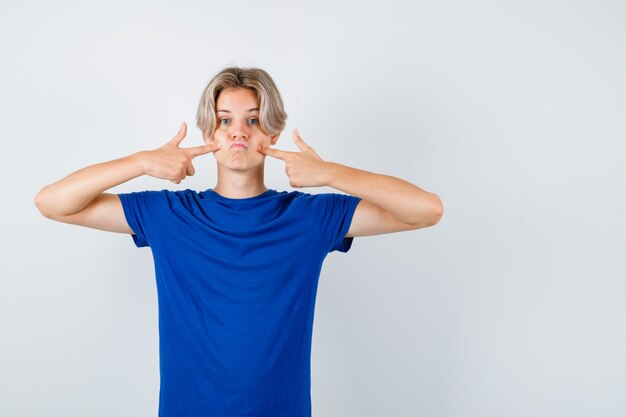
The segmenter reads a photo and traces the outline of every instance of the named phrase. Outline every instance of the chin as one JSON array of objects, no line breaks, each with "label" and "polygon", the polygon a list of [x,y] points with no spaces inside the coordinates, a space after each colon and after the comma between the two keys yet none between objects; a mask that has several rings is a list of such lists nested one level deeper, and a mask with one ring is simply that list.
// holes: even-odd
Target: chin
[{"label": "chin", "polygon": [[238,170],[243,171],[256,168],[264,165],[264,160],[260,159],[258,160],[249,158],[244,160],[227,160],[225,161],[221,160],[217,160],[218,165],[220,165],[226,168],[233,170]]}]

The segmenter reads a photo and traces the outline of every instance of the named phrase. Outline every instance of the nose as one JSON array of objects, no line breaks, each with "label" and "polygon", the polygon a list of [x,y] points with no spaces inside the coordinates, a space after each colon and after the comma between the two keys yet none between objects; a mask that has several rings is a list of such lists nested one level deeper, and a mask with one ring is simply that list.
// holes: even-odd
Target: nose
[{"label": "nose", "polygon": [[232,122],[231,127],[231,132],[230,132],[232,140],[242,140],[247,139],[249,135],[248,130],[248,126],[247,126],[245,121],[235,121],[237,122]]}]

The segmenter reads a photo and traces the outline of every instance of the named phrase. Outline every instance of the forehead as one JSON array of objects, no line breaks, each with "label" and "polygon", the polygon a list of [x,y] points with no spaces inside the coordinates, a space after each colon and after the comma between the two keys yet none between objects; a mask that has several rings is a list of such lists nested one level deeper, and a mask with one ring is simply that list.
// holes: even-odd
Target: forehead
[{"label": "forehead", "polygon": [[217,98],[216,106],[216,110],[226,110],[242,112],[246,112],[250,110],[258,107],[258,101],[254,92],[246,88],[234,89],[230,88],[222,91]]}]

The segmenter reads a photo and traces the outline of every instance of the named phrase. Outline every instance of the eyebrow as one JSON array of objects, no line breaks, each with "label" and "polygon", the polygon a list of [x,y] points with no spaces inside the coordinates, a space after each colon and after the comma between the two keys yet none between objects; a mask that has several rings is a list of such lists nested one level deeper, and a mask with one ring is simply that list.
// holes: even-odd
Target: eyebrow
[{"label": "eyebrow", "polygon": [[[217,110],[217,112],[223,112],[230,113],[230,111],[229,110],[219,109],[221,110]],[[258,108],[251,108],[253,109],[249,109],[248,112],[257,111],[260,109]]]}]

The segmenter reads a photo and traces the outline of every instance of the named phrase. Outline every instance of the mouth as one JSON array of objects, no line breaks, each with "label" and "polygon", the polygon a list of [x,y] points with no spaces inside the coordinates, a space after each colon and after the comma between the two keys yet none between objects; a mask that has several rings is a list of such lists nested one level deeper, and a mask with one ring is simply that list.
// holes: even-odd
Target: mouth
[{"label": "mouth", "polygon": [[247,145],[243,143],[233,143],[231,146],[232,148],[237,149],[247,149]]}]

